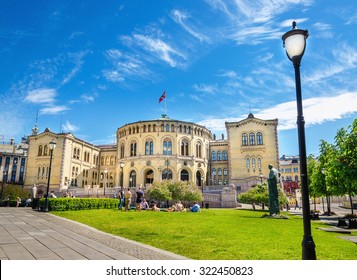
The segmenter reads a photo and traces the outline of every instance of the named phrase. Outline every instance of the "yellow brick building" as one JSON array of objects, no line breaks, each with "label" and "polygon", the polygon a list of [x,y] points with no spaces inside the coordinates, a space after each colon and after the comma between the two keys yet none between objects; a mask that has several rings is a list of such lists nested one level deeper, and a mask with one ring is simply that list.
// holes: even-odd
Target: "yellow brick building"
[{"label": "yellow brick building", "polygon": [[149,186],[155,181],[166,179],[181,180],[193,182],[201,188],[209,189],[211,185],[220,186],[234,185],[238,192],[243,191],[255,185],[269,174],[268,164],[272,164],[279,169],[278,153],[277,120],[259,120],[251,114],[246,119],[236,122],[225,123],[228,138],[219,140],[205,127],[194,123],[164,118],[130,123],[118,128],[116,132],[116,143],[112,145],[95,145],[79,139],[70,133],[54,133],[47,129],[42,133],[33,133],[29,138],[28,158],[24,188],[30,188],[34,185],[44,193],[47,186],[48,174],[50,160],[49,143],[53,140],[56,144],[53,154],[50,189],[57,191],[65,191],[69,189],[75,189],[84,194],[95,194],[98,190],[110,192],[113,188],[123,187]]}]

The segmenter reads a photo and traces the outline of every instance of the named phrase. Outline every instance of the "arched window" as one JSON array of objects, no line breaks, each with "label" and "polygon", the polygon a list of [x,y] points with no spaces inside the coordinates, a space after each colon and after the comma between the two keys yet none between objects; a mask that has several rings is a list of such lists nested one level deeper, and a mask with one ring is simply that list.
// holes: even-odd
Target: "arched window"
[{"label": "arched window", "polygon": [[224,168],[223,171],[223,175],[226,176],[228,175],[228,171],[227,168]]},{"label": "arched window", "polygon": [[249,141],[250,145],[255,145],[255,134],[254,133],[250,133],[249,136]]},{"label": "arched window", "polygon": [[183,128],[183,133],[187,133],[187,127],[185,125]]},{"label": "arched window", "polygon": [[172,180],[173,176],[172,178],[172,171],[170,169],[166,168],[162,171],[162,180]]},{"label": "arched window", "polygon": [[250,160],[248,157],[246,160],[246,166],[249,173],[250,167]]},{"label": "arched window", "polygon": [[242,136],[242,144],[243,146],[247,146],[248,144],[248,135],[245,133],[243,133]]},{"label": "arched window", "polygon": [[151,132],[151,125],[148,125],[148,132]]},{"label": "arched window", "polygon": [[105,159],[103,155],[101,158],[101,165],[105,165],[104,164]]},{"label": "arched window", "polygon": [[171,132],[174,132],[175,130],[174,124],[172,124],[171,127]]},{"label": "arched window", "polygon": [[212,175],[215,176],[216,176],[216,169],[214,167],[212,170]]},{"label": "arched window", "polygon": [[111,156],[110,161],[110,165],[114,165],[114,158],[115,157]]},{"label": "arched window", "polygon": [[38,156],[42,156],[42,145],[40,145],[38,149]]},{"label": "arched window", "polygon": [[163,154],[166,155],[172,155],[172,142],[168,139],[164,139],[163,144]]},{"label": "arched window", "polygon": [[143,128],[143,132],[146,132],[146,125],[144,125]]},{"label": "arched window", "polygon": [[43,154],[45,156],[47,156],[48,150],[48,146],[46,145],[44,145]]},{"label": "arched window", "polygon": [[223,160],[226,161],[227,159],[227,151],[223,151],[222,156],[223,156]]},{"label": "arched window", "polygon": [[130,146],[131,147],[130,150],[130,156],[136,156],[137,154],[137,144],[136,142],[132,142]]},{"label": "arched window", "polygon": [[189,155],[188,142],[187,140],[182,140],[181,145],[181,155],[186,156],[188,156]]},{"label": "arched window", "polygon": [[145,144],[145,155],[153,155],[153,145],[154,145],[152,140],[150,139],[146,141]]},{"label": "arched window", "polygon": [[125,150],[124,146],[125,148],[124,143],[121,143],[120,150],[120,157],[121,159],[124,158],[124,155]]},{"label": "arched window", "polygon": [[257,145],[263,145],[263,137],[261,132],[258,132],[257,135]]},{"label": "arched window", "polygon": [[196,145],[196,156],[197,158],[201,158],[202,156],[202,146],[200,142],[197,142]]},{"label": "arched window", "polygon": [[164,124],[161,124],[161,132],[164,132]]},{"label": "arched window", "polygon": [[256,165],[256,161],[254,157],[252,160],[252,169],[255,170]]},{"label": "arched window", "polygon": [[109,156],[107,156],[105,161],[105,165],[109,166],[108,165],[110,164],[110,160]]},{"label": "arched window", "polygon": [[170,125],[168,124],[166,124],[166,132],[169,132],[170,130]]},{"label": "arched window", "polygon": [[218,176],[221,176],[222,174],[222,169],[220,168],[218,168]]},{"label": "arched window", "polygon": [[189,125],[188,130],[188,134],[191,134],[191,127]]},{"label": "arched window", "polygon": [[259,158],[257,159],[258,167],[259,171],[261,171],[261,158]]},{"label": "arched window", "polygon": [[221,159],[221,151],[218,151],[217,154],[217,160],[220,161],[221,161],[222,157]]},{"label": "arched window", "polygon": [[188,171],[184,169],[184,170],[181,171],[181,174],[180,179],[182,181],[189,181],[189,175]]},{"label": "arched window", "polygon": [[216,153],[217,152],[213,151],[211,153],[211,159],[212,161],[216,161]]}]

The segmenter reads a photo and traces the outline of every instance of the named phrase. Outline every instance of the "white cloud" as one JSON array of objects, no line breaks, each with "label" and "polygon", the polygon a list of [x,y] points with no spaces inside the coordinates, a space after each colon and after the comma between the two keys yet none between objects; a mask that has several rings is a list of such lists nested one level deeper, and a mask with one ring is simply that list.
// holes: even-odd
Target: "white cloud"
[{"label": "white cloud", "polygon": [[[340,119],[347,115],[352,114],[357,112],[357,92],[350,92],[348,93],[342,93],[337,96],[329,97],[316,97],[303,100],[303,107],[305,120],[305,124],[307,127],[323,123],[329,121]],[[268,109],[263,110],[256,114],[256,117],[266,119],[279,118],[279,130],[286,130],[296,128],[296,119],[297,115],[296,102],[293,101],[280,104]]]},{"label": "white cloud", "polygon": [[43,103],[52,103],[55,101],[56,91],[55,89],[50,89],[43,88],[39,89],[33,90],[29,92],[25,98],[25,101],[32,103],[38,104]]},{"label": "white cloud", "polygon": [[193,84],[193,88],[197,91],[213,95],[217,92],[217,87],[216,85],[202,84],[198,84],[200,85],[195,84],[194,86]]},{"label": "white cloud", "polygon": [[185,24],[185,20],[189,18],[190,16],[186,13],[182,11],[178,10],[173,10],[171,13],[172,17],[176,23],[177,23],[185,30],[191,35],[197,39],[201,42],[208,42],[210,41],[209,37],[202,33],[197,31],[197,28],[190,26],[186,23]]},{"label": "white cloud", "polygon": [[134,34],[134,36],[133,37],[138,45],[147,51],[154,54],[155,55],[160,59],[164,61],[170,65],[171,67],[175,67],[179,65],[181,60],[184,59],[185,61],[185,55],[179,51],[180,50],[175,49],[166,42],[162,41],[161,39],[155,38],[150,37],[150,36],[138,34]]},{"label": "white cloud", "polygon": [[40,109],[39,114],[44,115],[55,115],[61,113],[61,112],[69,110],[70,109],[66,106],[51,106],[53,107],[48,107]]},{"label": "white cloud", "polygon": [[[312,126],[339,119],[351,114],[357,113],[357,92],[345,92],[336,96],[328,97],[310,98],[303,100],[305,124],[306,127]],[[291,101],[278,104],[270,108],[259,110],[255,110],[254,117],[262,119],[274,119],[278,118],[279,123],[278,128],[280,130],[296,129],[297,109],[296,101]],[[216,133],[225,131],[225,122],[234,122],[248,117],[243,115],[238,118],[223,118],[219,119],[210,117],[197,123],[205,126],[209,129]]]},{"label": "white cloud", "polygon": [[79,129],[76,125],[72,124],[68,121],[66,121],[66,123],[62,125],[62,127],[63,131],[68,132],[75,132],[79,130]]}]

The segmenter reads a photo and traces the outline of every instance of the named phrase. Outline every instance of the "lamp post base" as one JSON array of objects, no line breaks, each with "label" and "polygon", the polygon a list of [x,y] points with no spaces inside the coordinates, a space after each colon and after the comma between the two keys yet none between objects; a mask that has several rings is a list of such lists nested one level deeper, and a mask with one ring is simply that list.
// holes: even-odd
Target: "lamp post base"
[{"label": "lamp post base", "polygon": [[302,243],[302,260],[316,260],[316,257],[315,244],[311,235],[304,235]]}]

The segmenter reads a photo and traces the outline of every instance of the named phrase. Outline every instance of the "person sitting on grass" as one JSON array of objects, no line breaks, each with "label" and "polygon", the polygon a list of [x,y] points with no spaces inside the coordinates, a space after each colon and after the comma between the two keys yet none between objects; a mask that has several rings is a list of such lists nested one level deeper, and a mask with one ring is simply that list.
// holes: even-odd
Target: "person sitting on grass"
[{"label": "person sitting on grass", "polygon": [[150,202],[151,210],[154,211],[160,211],[160,210],[159,206],[158,208],[156,204],[153,200]]},{"label": "person sitting on grass", "polygon": [[172,206],[166,209],[165,212],[176,212],[177,210],[176,201]]},{"label": "person sitting on grass", "polygon": [[196,202],[194,202],[194,204],[191,209],[191,212],[200,212],[201,210],[199,204]]},{"label": "person sitting on grass", "polygon": [[176,204],[176,211],[181,212],[185,211],[185,209],[182,203],[180,202],[182,201],[178,201]]},{"label": "person sitting on grass", "polygon": [[142,203],[141,204],[141,210],[150,210],[150,208],[146,200],[147,199],[143,199]]}]

